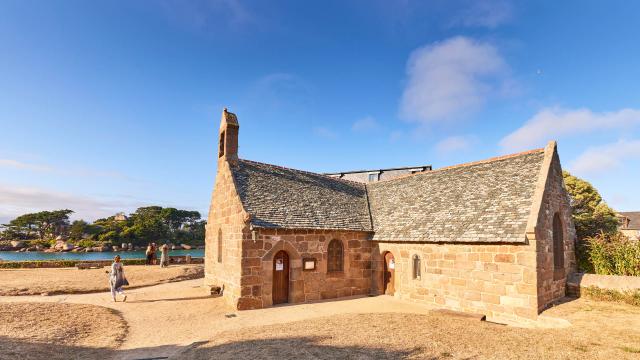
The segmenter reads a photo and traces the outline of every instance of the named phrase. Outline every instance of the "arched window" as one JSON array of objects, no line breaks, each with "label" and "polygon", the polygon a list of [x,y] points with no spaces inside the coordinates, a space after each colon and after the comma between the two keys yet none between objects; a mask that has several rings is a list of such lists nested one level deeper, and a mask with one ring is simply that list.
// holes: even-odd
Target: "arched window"
[{"label": "arched window", "polygon": [[414,254],[412,259],[413,265],[413,270],[412,275],[413,273],[413,279],[419,279],[421,275],[421,261],[420,257],[416,254]]},{"label": "arched window", "polygon": [[222,255],[223,247],[222,230],[220,229],[218,230],[217,245],[217,259],[218,263],[222,263]]},{"label": "arched window", "polygon": [[559,214],[555,213],[553,220],[553,247],[554,269],[558,270],[564,268],[564,249],[563,230],[562,221]]},{"label": "arched window", "polygon": [[327,272],[334,272],[343,271],[343,246],[340,240],[335,239],[331,240],[328,246],[328,255]]}]

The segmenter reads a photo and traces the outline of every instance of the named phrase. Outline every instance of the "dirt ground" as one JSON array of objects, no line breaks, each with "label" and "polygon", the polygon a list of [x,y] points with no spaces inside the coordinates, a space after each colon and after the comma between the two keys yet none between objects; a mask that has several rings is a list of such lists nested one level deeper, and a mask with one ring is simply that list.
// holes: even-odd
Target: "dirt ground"
[{"label": "dirt ground", "polygon": [[214,341],[198,344],[172,357],[176,359],[236,359],[240,358],[285,359],[311,358],[316,359],[560,359],[640,359],[640,308],[632,308],[628,306],[577,300],[559,306],[549,311],[549,315],[562,316],[574,325],[563,329],[527,329],[504,326],[433,312],[426,314],[348,314],[278,325],[247,328],[218,335]]},{"label": "dirt ground", "polygon": [[[201,286],[201,280],[190,280],[128,290],[129,300],[125,303],[111,301],[108,293],[97,293],[73,295],[0,297],[0,308],[16,303],[33,302],[49,302],[52,307],[45,312],[53,319],[66,318],[59,324],[45,317],[41,325],[36,322],[45,315],[33,317],[37,326],[54,329],[41,331],[45,333],[85,332],[82,323],[93,310],[71,312],[73,317],[56,307],[72,304],[90,304],[108,308],[123,319],[127,327],[126,336],[120,343],[80,345],[48,345],[69,358],[129,359],[158,358],[187,359],[275,358],[282,359],[331,359],[335,358],[362,359],[394,358],[421,359],[640,359],[640,307],[580,299],[566,302],[544,312],[544,316],[564,319],[571,324],[565,328],[529,329],[498,325],[441,313],[423,305],[402,301],[389,296],[355,298],[316,303],[279,306],[266,309],[236,312],[226,304],[222,298],[212,298]],[[21,343],[27,341],[13,330],[0,330],[1,345]],[[23,349],[28,352],[33,351],[32,358],[46,358],[36,351],[42,342],[28,340]],[[24,309],[5,310],[0,320],[20,317]],[[100,331],[109,335],[112,320],[95,322],[104,328]],[[28,320],[23,328],[35,327]],[[97,356],[82,356],[90,350]],[[95,330],[87,328],[88,335]]]},{"label": "dirt ground", "polygon": [[116,311],[107,308],[91,305],[44,303],[17,303],[15,304],[1,304],[0,309],[0,359],[46,359],[50,360],[80,358],[101,358],[104,353],[104,349],[112,349],[120,347],[127,333],[127,324]]},{"label": "dirt ground", "polygon": [[[109,290],[107,270],[108,272],[109,268],[95,269],[79,270],[75,268],[14,269],[0,269],[0,296],[33,295],[46,294],[50,295],[61,294],[76,294],[107,291]],[[173,265],[167,268],[161,268],[157,266],[125,266],[125,274],[132,288],[147,286],[163,283],[200,278],[204,276],[203,265]]]}]

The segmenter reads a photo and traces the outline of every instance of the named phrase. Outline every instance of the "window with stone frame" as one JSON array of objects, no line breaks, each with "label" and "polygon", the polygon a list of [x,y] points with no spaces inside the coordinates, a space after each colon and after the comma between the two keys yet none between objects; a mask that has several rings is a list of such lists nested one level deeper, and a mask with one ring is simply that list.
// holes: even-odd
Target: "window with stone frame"
[{"label": "window with stone frame", "polygon": [[336,239],[332,239],[328,246],[328,253],[327,272],[338,272],[343,271],[343,245],[341,241]]},{"label": "window with stone frame", "polygon": [[416,254],[414,254],[412,260],[412,270],[413,270],[412,274],[412,278],[415,279],[420,279],[421,273],[421,261],[420,257]]},{"label": "window with stone frame", "polygon": [[369,182],[373,182],[378,181],[379,177],[379,174],[377,173],[369,173],[368,176],[368,180]]},{"label": "window with stone frame", "polygon": [[559,213],[555,213],[553,220],[553,249],[554,269],[559,270],[564,268],[564,242],[562,221],[560,217]]},{"label": "window with stone frame", "polygon": [[222,230],[220,229],[218,230],[217,243],[217,259],[218,263],[222,263],[222,255],[223,247]]}]

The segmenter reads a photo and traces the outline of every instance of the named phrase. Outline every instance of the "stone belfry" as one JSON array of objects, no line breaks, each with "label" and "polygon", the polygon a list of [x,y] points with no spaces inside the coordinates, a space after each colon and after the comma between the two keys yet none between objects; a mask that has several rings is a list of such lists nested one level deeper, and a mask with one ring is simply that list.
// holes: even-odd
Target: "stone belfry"
[{"label": "stone belfry", "polygon": [[227,161],[232,165],[236,165],[238,160],[238,145],[239,123],[235,114],[227,111],[227,108],[224,108],[222,114],[219,132],[219,140],[218,157],[219,161]]}]

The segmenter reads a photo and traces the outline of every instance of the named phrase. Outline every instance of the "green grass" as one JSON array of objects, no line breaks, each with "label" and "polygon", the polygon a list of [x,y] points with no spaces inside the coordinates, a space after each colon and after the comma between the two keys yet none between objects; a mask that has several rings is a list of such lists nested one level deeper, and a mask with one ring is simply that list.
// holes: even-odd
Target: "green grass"
[{"label": "green grass", "polygon": [[601,301],[605,301],[626,303],[632,305],[636,306],[640,306],[640,290],[625,291],[621,291],[606,289],[599,288],[599,287],[592,286],[590,287],[586,287],[581,289],[581,295],[594,300]]},{"label": "green grass", "polygon": [[630,353],[636,353],[636,354],[640,353],[640,348],[634,348],[626,346],[620,347],[623,351]]}]

